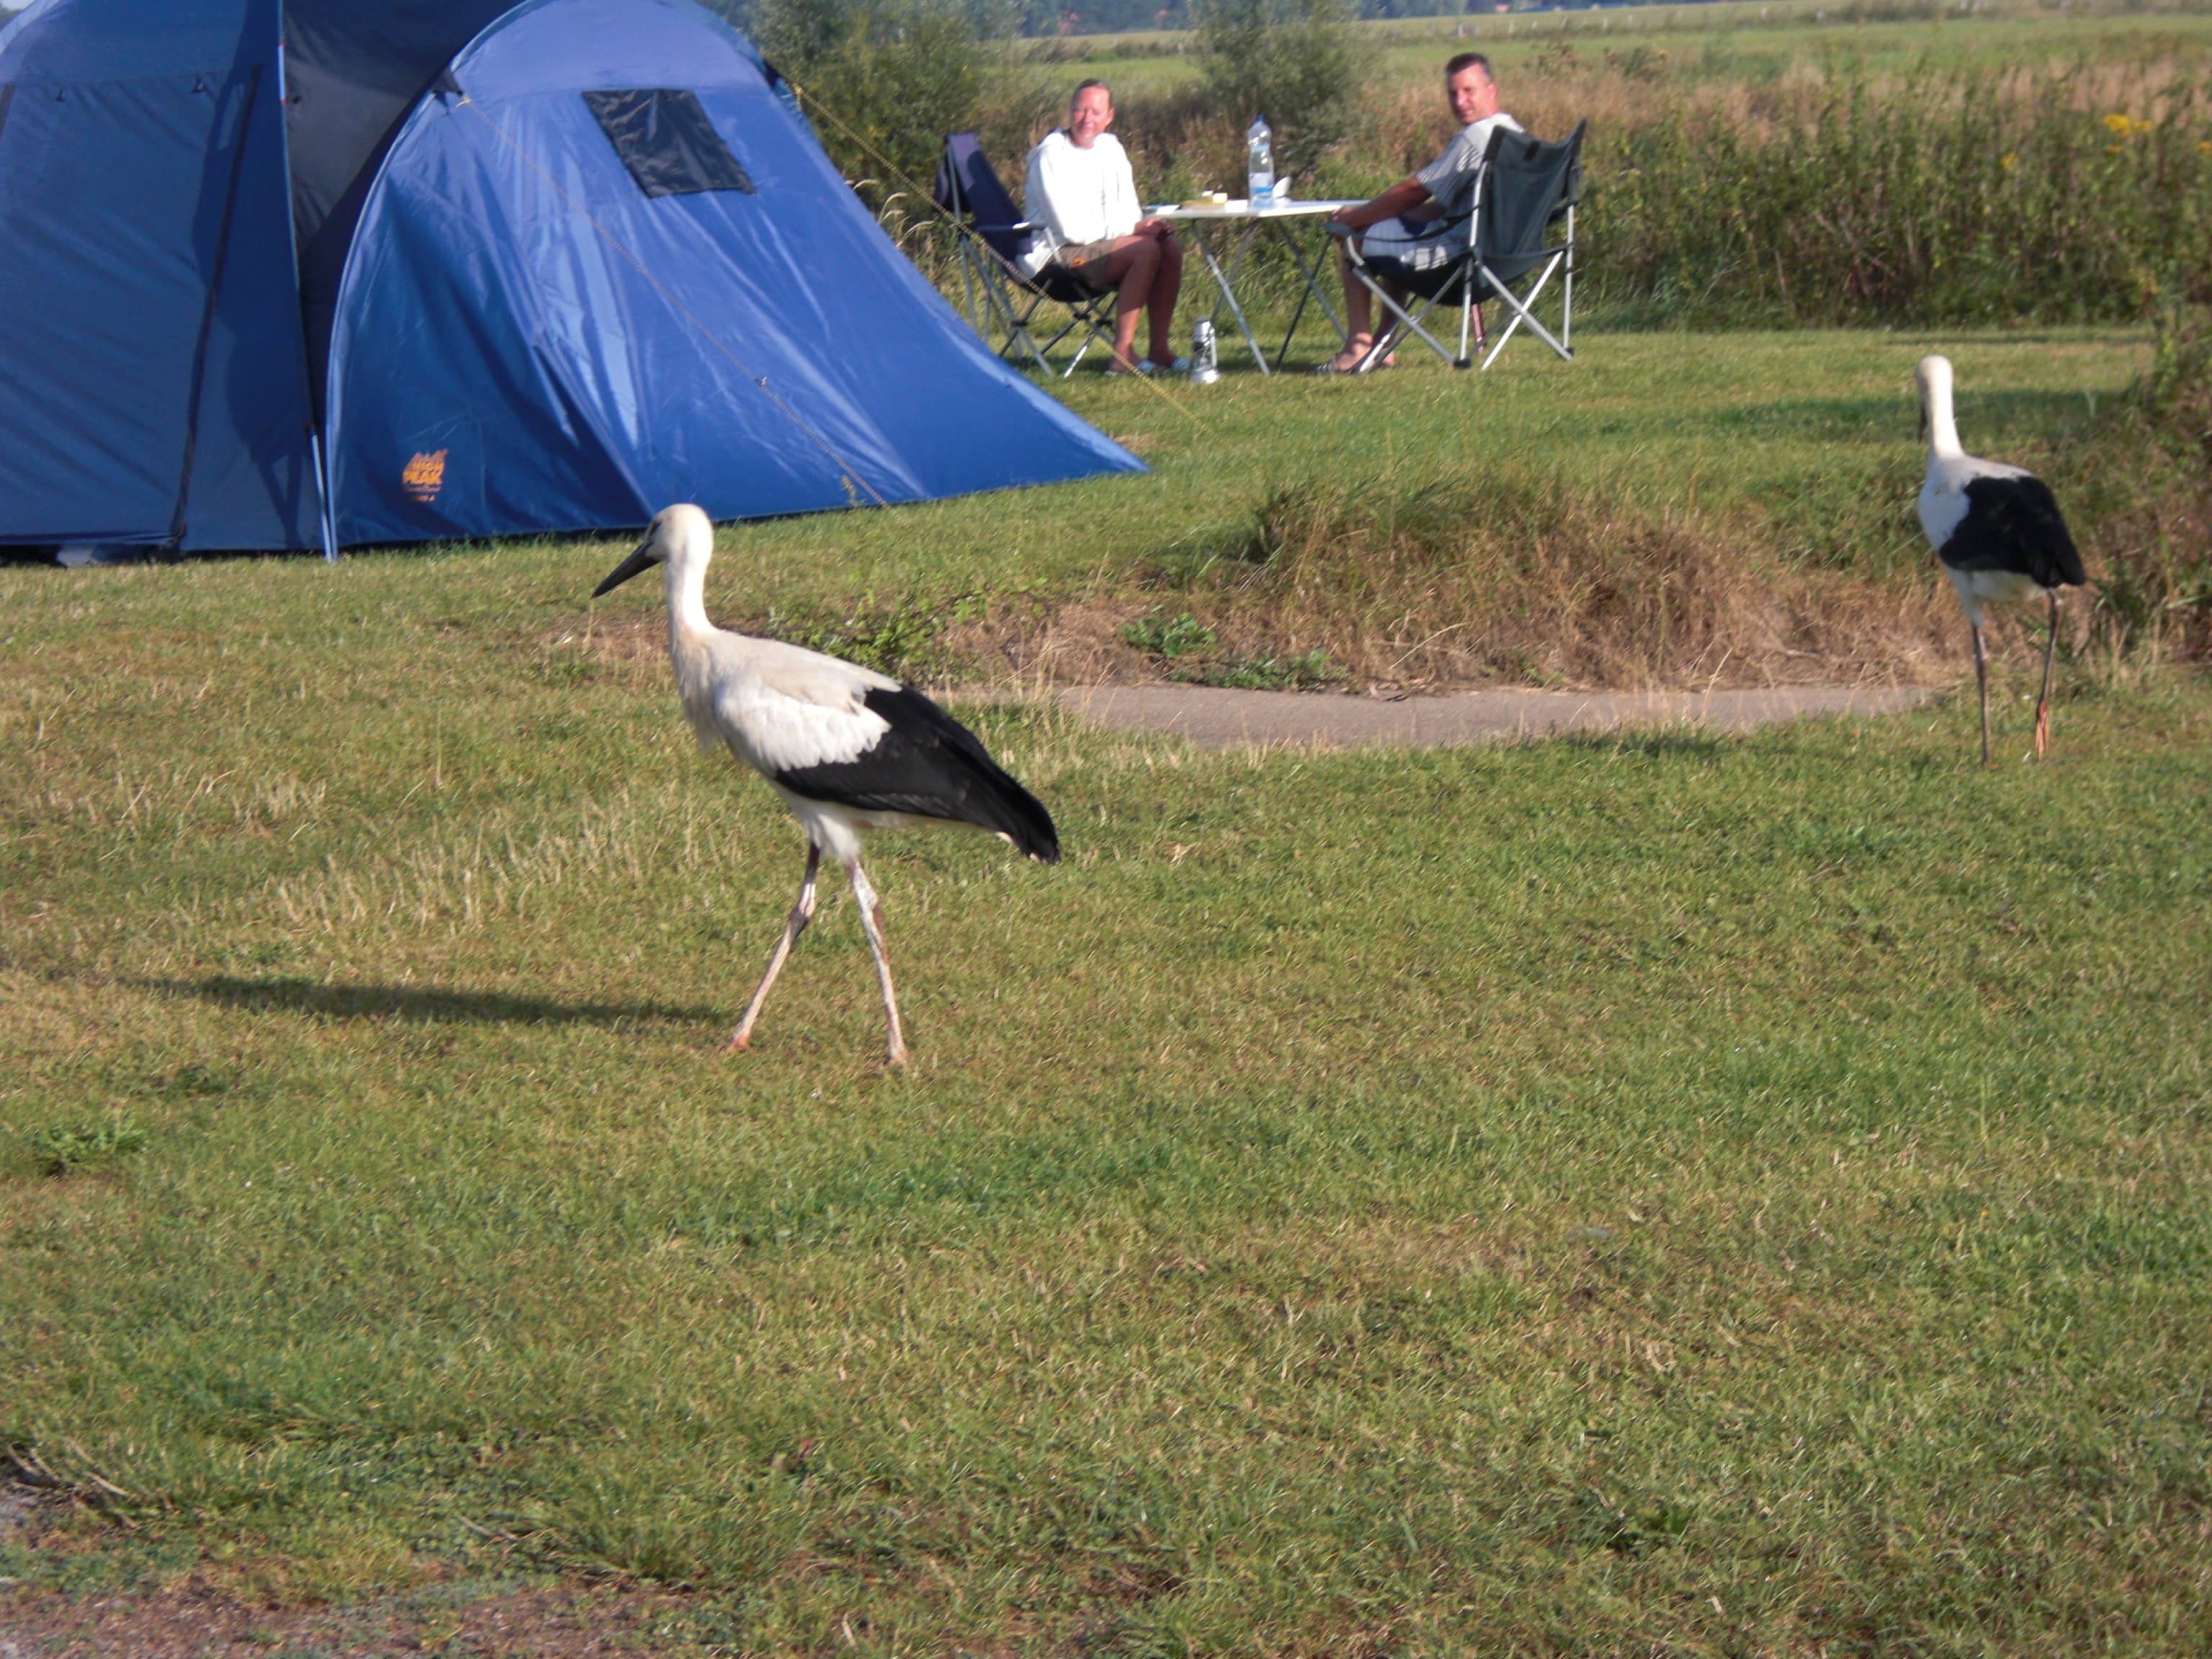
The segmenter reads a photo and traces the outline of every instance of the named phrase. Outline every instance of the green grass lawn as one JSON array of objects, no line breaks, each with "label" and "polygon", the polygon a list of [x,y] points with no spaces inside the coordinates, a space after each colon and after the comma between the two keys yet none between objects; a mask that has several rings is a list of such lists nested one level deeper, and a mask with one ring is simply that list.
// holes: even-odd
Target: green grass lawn
[{"label": "green grass lawn", "polygon": [[[581,647],[652,596],[585,605],[612,544],[547,544],[0,577],[0,1430],[82,1497],[31,1545],[0,1532],[1,1596],[182,1580],[285,1603],[448,1579],[607,1572],[688,1586],[690,1640],[726,1651],[1216,1653],[2199,1652],[2212,1644],[2208,1120],[2212,1097],[2212,684],[2178,672],[2069,676],[2050,762],[2029,765],[2021,673],[2001,680],[1998,768],[1976,768],[1972,702],[1723,741],[1686,732],[1451,753],[1209,757],[1017,704],[975,710],[978,729],[1059,817],[1068,860],[1048,871],[957,836],[882,836],[874,859],[916,1063],[886,1075],[867,955],[841,884],[787,969],[747,1058],[716,1057],[797,881],[798,836],[764,787],[692,748],[651,655]],[[1802,496],[1912,457],[1904,336],[1604,338],[1571,368],[1529,356],[1485,381],[1410,368],[1363,386],[1232,379],[1184,417],[1143,388],[1077,381],[1076,407],[1146,447],[1154,475],[933,507],[726,530],[708,602],[718,615],[968,585],[1076,592],[1239,513],[1279,477],[1428,465],[1441,445],[1550,446],[1627,490]],[[1969,440],[2051,438],[2132,372],[2129,338],[2057,333],[1956,342]]]}]

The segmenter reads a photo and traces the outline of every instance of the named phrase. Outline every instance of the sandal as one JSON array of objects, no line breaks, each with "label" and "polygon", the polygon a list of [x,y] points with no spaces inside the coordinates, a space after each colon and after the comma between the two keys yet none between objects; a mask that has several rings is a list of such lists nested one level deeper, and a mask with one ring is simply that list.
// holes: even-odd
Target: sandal
[{"label": "sandal", "polygon": [[1311,373],[1317,375],[1350,374],[1395,367],[1395,351],[1386,352],[1380,360],[1366,364],[1364,370],[1360,366],[1366,352],[1351,353],[1352,360],[1348,364],[1342,360],[1349,352],[1341,353],[1315,366]]}]

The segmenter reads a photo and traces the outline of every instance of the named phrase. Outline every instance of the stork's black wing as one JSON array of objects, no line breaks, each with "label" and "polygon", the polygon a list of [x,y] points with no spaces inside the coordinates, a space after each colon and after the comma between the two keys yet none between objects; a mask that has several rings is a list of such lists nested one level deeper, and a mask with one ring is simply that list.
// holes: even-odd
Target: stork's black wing
[{"label": "stork's black wing", "polygon": [[1975,477],[1966,484],[1966,514],[1939,552],[1944,564],[1961,571],[2005,570],[2024,574],[2045,588],[2085,583],[2086,573],[2051,490],[2033,477]]},{"label": "stork's black wing", "polygon": [[870,690],[865,707],[889,722],[889,728],[872,746],[852,759],[777,772],[774,781],[803,797],[867,811],[889,811],[973,824],[1007,836],[1019,852],[1048,864],[1059,860],[1056,830],[1046,809],[994,761],[974,734],[911,685],[892,690]]}]

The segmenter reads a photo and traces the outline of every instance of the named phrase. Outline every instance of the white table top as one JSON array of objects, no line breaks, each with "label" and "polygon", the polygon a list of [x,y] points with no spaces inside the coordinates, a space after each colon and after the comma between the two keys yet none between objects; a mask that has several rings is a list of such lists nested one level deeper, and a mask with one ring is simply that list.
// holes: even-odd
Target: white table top
[{"label": "white table top", "polygon": [[1330,215],[1342,208],[1361,205],[1365,198],[1317,200],[1294,199],[1255,211],[1247,201],[1240,198],[1218,205],[1192,207],[1177,202],[1146,206],[1146,216],[1164,220],[1259,220]]}]

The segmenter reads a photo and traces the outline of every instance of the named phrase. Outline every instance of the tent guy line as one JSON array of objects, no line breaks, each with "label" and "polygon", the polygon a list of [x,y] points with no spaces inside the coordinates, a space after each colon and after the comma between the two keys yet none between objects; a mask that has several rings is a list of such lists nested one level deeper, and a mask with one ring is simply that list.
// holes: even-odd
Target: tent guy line
[{"label": "tent guy line", "polygon": [[766,397],[774,407],[809,439],[840,471],[849,494],[853,484],[866,491],[877,506],[889,506],[887,499],[816,429],[777,395],[766,378],[734,353],[711,329],[677,297],[528,151],[518,143],[464,92],[458,102],[479,119],[521,161],[537,173],[550,191],[591,227],[606,246],[633,268],[655,291]]}]

